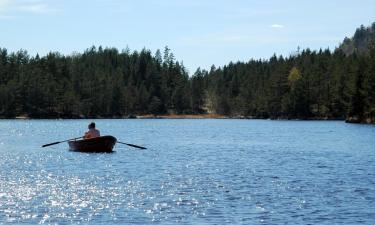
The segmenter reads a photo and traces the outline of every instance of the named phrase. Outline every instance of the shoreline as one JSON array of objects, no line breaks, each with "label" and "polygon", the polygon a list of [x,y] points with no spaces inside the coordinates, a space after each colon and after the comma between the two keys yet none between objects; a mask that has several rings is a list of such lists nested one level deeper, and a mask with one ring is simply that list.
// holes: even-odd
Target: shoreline
[{"label": "shoreline", "polygon": [[48,117],[30,117],[26,115],[19,116],[13,117],[0,117],[0,119],[14,119],[18,120],[41,119],[261,119],[268,120],[266,119],[273,120],[299,120],[303,121],[316,120],[338,120],[345,121],[345,118],[318,117],[302,118],[296,118],[280,117],[274,118],[268,117],[246,116],[236,115],[238,116],[230,116],[219,114],[162,114],[158,115],[150,114],[138,114],[140,115],[117,116],[111,116],[107,117],[103,116],[86,117],[82,115],[78,116],[64,117],[66,116],[56,117],[52,116]]},{"label": "shoreline", "polygon": [[223,115],[215,114],[171,114],[157,115],[147,114],[145,115],[138,115],[133,119],[231,119],[231,117]]},{"label": "shoreline", "polygon": [[347,123],[360,124],[375,124],[375,119],[368,118],[362,119],[357,118],[359,117],[346,117],[348,118],[340,117],[311,117],[299,118],[277,117],[276,118],[270,117],[242,116],[241,115],[233,116],[229,116],[220,114],[216,114],[212,113],[213,114],[163,114],[159,115],[149,114],[142,114],[134,115],[136,114],[131,114],[127,116],[115,116],[107,117],[103,116],[91,117],[86,117],[82,115],[78,116],[62,116],[58,117],[54,116],[40,117],[31,117],[27,115],[21,115],[13,117],[0,117],[0,120],[8,119],[21,120],[30,120],[57,119],[91,119],[93,120],[98,119],[243,119],[247,120],[254,119],[275,120],[286,121],[290,120],[291,121],[343,121]]},{"label": "shoreline", "polygon": [[94,117],[75,116],[69,117],[30,117],[26,115],[22,115],[14,117],[0,117],[1,120],[5,119],[24,120],[32,120],[55,119],[73,119],[71,120],[78,119],[111,119],[243,119],[247,120],[254,119],[275,120],[286,121],[341,121],[348,123],[361,124],[375,124],[375,121],[369,119],[364,121],[356,119],[350,118],[337,118],[323,117],[301,118],[288,118],[284,117],[274,118],[261,117],[247,116],[229,116],[218,114],[164,114],[160,115],[146,114],[141,114],[139,115],[132,115],[120,117],[112,116],[114,117],[100,117],[102,116]]}]

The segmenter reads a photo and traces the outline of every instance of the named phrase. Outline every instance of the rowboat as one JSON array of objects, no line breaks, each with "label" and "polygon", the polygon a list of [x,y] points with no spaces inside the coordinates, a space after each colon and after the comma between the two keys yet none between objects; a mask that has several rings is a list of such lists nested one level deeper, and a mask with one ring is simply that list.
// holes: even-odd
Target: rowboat
[{"label": "rowboat", "polygon": [[116,137],[110,136],[100,136],[102,137],[90,138],[88,139],[72,140],[68,142],[71,151],[90,152],[112,152],[112,150],[117,141]]}]

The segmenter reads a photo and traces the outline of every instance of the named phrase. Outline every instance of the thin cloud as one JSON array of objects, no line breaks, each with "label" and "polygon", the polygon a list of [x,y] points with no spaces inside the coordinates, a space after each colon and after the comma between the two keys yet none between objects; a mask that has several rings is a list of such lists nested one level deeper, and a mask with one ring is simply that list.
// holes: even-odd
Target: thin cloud
[{"label": "thin cloud", "polygon": [[0,0],[0,12],[6,9],[11,2],[10,0]]},{"label": "thin cloud", "polygon": [[0,0],[0,18],[13,18],[15,13],[23,13],[42,14],[47,13],[53,11],[43,0]]},{"label": "thin cloud", "polygon": [[273,24],[269,27],[273,28],[280,29],[284,28],[284,25],[278,24]]},{"label": "thin cloud", "polygon": [[34,3],[30,4],[22,5],[18,6],[19,11],[21,11],[33,13],[46,13],[50,11],[47,5],[46,4],[38,3]]}]

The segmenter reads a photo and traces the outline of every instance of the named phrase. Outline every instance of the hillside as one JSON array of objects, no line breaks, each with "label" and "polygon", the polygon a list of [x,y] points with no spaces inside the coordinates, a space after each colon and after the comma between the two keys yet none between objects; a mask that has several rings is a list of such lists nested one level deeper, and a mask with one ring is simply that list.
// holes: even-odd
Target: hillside
[{"label": "hillside", "polygon": [[369,49],[375,46],[375,24],[374,22],[371,26],[367,27],[363,26],[363,25],[355,31],[354,36],[351,38],[345,38],[343,42],[340,46],[339,48],[344,51],[345,54],[348,55],[355,53],[363,54],[367,54],[369,53]]}]

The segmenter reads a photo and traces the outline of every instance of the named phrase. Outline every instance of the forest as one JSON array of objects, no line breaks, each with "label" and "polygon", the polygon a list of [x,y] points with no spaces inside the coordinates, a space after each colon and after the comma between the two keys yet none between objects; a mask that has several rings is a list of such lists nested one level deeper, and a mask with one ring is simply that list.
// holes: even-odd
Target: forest
[{"label": "forest", "polygon": [[57,52],[51,52],[44,56],[31,56],[24,50],[10,52],[5,48],[0,48],[0,118],[13,118],[21,116],[31,118],[126,118],[138,115],[195,114],[216,114],[229,117],[244,118],[297,119],[345,119],[350,122],[375,123],[375,22],[369,27],[360,26],[352,38],[345,38],[342,44],[334,50],[322,49],[315,51],[308,49],[300,50],[289,56],[273,56],[266,60],[251,59],[246,62],[233,62],[221,67],[212,66],[209,70],[198,69],[190,76],[182,62],[176,60],[171,50],[167,47],[154,53],[149,50],[131,51],[127,48],[120,51],[115,48],[91,47],[82,53],[63,55]]}]

